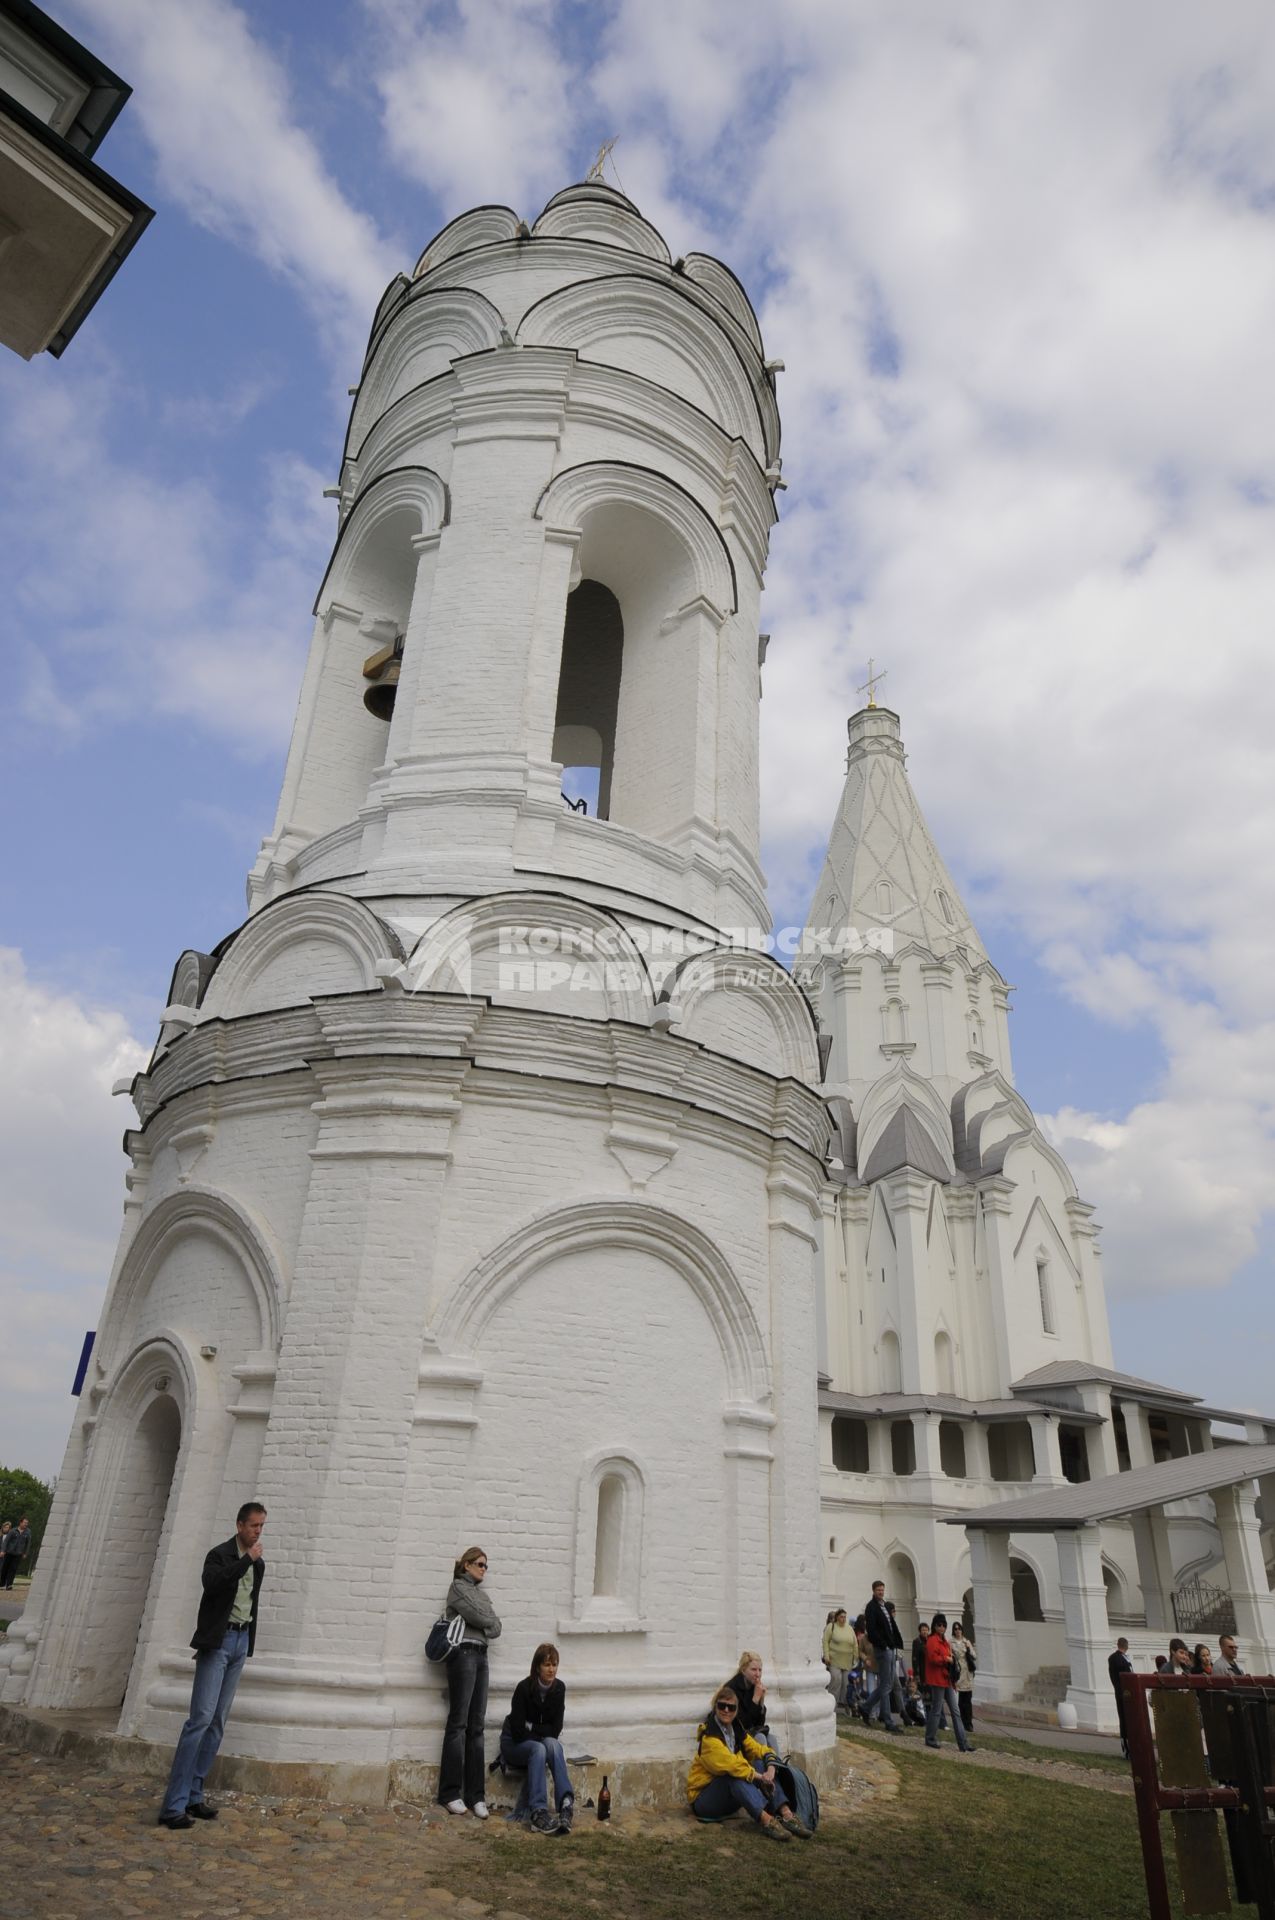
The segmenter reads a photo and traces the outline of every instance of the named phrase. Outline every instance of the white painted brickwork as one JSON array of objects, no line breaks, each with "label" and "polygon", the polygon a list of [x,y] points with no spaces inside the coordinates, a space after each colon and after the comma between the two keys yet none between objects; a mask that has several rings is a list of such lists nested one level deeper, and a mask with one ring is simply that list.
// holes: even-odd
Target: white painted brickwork
[{"label": "white painted brickwork", "polygon": [[[740,293],[718,268],[725,304],[685,272],[617,194],[586,187],[559,201],[538,239],[453,253],[384,324],[356,402],[343,477],[342,530],[321,603],[276,824],[251,880],[252,917],[208,970],[182,963],[174,1014],[138,1087],[129,1215],[36,1592],[5,1653],[4,1698],[52,1706],[123,1703],[121,1730],[168,1740],[185,1710],[200,1558],[252,1493],[270,1508],[260,1638],[225,1745],[267,1759],[371,1766],[436,1761],[444,1704],[422,1646],[460,1547],[481,1539],[506,1632],[493,1653],[492,1721],[542,1637],[562,1644],[575,1743],[634,1760],[679,1757],[704,1698],[746,1643],[767,1647],[775,1716],[797,1749],[818,1755],[834,1734],[819,1662],[815,1262],[826,1121],[811,1011],[784,975],[741,989],[697,962],[662,989],[639,947],[652,936],[760,923],[765,910],[757,859],[757,604],[773,507],[766,477],[778,417]],[[568,815],[551,755],[566,597],[582,573],[612,589],[625,622],[611,820]],[[504,928],[535,924],[613,943],[625,970],[585,967],[584,985],[520,983],[504,970]],[[391,726],[363,710],[362,659],[396,630],[407,634]],[[598,1548],[598,1501],[607,1482],[611,1533]]]}]

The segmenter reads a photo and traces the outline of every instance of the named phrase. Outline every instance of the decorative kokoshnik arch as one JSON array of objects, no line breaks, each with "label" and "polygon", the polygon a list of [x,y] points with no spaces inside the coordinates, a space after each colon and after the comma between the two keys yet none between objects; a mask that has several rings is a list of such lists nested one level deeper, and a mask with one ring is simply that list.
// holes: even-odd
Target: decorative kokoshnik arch
[{"label": "decorative kokoshnik arch", "polygon": [[569,1254],[604,1247],[620,1247],[651,1253],[679,1273],[695,1293],[716,1335],[725,1363],[729,1397],[736,1402],[764,1402],[770,1395],[770,1367],[761,1331],[752,1307],[725,1257],[700,1229],[668,1211],[623,1200],[590,1201],[537,1216],[510,1235],[475,1265],[447,1299],[433,1331],[439,1348],[449,1354],[474,1354],[492,1317],[515,1290],[549,1262]]}]

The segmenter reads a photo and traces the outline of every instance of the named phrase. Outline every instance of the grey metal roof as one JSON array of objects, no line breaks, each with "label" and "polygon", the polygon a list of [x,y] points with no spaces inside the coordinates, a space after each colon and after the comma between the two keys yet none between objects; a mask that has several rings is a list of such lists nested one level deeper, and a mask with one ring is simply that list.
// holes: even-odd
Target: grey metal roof
[{"label": "grey metal roof", "polygon": [[1158,1398],[1181,1403],[1184,1410],[1199,1398],[1180,1390],[1144,1380],[1081,1359],[1065,1359],[1046,1364],[1011,1383],[1011,1391],[1058,1385],[1075,1385],[1098,1382],[1154,1395]]},{"label": "grey metal roof", "polygon": [[1011,1383],[1011,1392],[1047,1393],[1050,1387],[1067,1387],[1096,1382],[1112,1385],[1114,1398],[1134,1401],[1152,1410],[1243,1425],[1250,1418],[1265,1419],[1267,1425],[1275,1424],[1270,1418],[1253,1412],[1207,1406],[1195,1395],[1084,1361],[1071,1359],[1052,1362]]},{"label": "grey metal roof", "polygon": [[1100,1414],[1033,1401],[1023,1398],[992,1398],[975,1402],[944,1394],[886,1393],[871,1395],[854,1395],[822,1389],[819,1394],[819,1406],[836,1412],[867,1417],[899,1416],[916,1411],[928,1411],[967,1421],[1023,1419],[1034,1412],[1044,1413],[1056,1418],[1063,1414],[1068,1425],[1101,1425],[1105,1422]]},{"label": "grey metal roof", "polygon": [[1048,1532],[1108,1520],[1275,1473],[1275,1443],[1262,1446],[1231,1445],[1078,1484],[1071,1483],[946,1519],[945,1523],[1019,1532]]},{"label": "grey metal roof", "polygon": [[904,1103],[895,1111],[874,1147],[860,1175],[864,1183],[871,1183],[905,1167],[913,1169],[944,1184],[950,1184],[952,1176],[930,1134],[909,1105]]}]

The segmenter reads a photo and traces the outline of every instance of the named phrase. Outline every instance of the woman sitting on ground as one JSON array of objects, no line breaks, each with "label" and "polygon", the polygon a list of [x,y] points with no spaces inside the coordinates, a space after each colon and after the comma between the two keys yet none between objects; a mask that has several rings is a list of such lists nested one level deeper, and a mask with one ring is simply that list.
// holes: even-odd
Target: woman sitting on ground
[{"label": "woman sitting on ground", "polygon": [[[571,1832],[574,1812],[574,1793],[560,1739],[565,1711],[565,1685],[558,1679],[559,1653],[554,1644],[542,1643],[534,1653],[530,1672],[514,1689],[510,1711],[501,1727],[500,1756],[506,1767],[522,1768],[526,1773],[531,1826],[535,1831],[548,1835]],[[556,1813],[548,1811],[547,1776],[552,1772]]]},{"label": "woman sitting on ground", "polygon": [[808,1840],[814,1835],[793,1813],[775,1777],[776,1754],[736,1726],[739,1702],[733,1688],[724,1685],[714,1692],[705,1721],[699,1726],[696,1751],[687,1776],[687,1795],[692,1810],[699,1819],[710,1820],[725,1818],[742,1806],[765,1836],[785,1842],[794,1836]]},{"label": "woman sitting on ground", "polygon": [[971,1752],[975,1750],[967,1735],[961,1716],[953,1676],[955,1664],[951,1645],[947,1638],[947,1618],[942,1612],[933,1614],[930,1633],[926,1645],[926,1683],[928,1691],[925,1737],[926,1746],[939,1747],[938,1731],[940,1714],[946,1706],[960,1752]]},{"label": "woman sitting on ground", "polygon": [[745,1649],[739,1656],[738,1670],[722,1692],[733,1691],[738,1701],[736,1721],[738,1731],[749,1735],[763,1745],[769,1745],[769,1733],[765,1700],[766,1690],[762,1677],[763,1666],[761,1655]]}]

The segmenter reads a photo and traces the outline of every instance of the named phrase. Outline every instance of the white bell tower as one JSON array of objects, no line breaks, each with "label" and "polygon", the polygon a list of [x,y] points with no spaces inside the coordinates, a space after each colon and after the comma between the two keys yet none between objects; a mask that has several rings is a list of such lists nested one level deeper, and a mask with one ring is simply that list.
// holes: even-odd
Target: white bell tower
[{"label": "white bell tower", "polygon": [[444,1700],[421,1650],[459,1548],[482,1541],[504,1633],[492,1659],[492,1726],[539,1640],[560,1644],[572,1740],[604,1758],[622,1793],[677,1793],[703,1701],[746,1644],[765,1652],[772,1728],[819,1773],[835,1742],[819,1647],[816,1263],[828,1120],[811,1006],[781,967],[737,945],[733,930],[767,925],[758,853],[758,604],[778,474],[778,412],[754,314],[734,276],[705,255],[677,260],[624,196],[593,181],[557,195],[532,227],[498,206],[462,215],[388,288],[374,321],[341,466],[338,539],[323,583],[277,819],[249,881],[251,917],[210,955],[181,956],[152,1063],[139,1079],[125,1227],[34,1593],[0,1654],[6,1702],[120,1709],[120,1733],[169,1743],[185,1711],[199,1562],[247,1496],[265,1500],[270,1530],[258,1645],[222,1750],[230,1767],[340,1772],[340,1793],[429,1792],[440,1749]]}]

